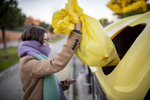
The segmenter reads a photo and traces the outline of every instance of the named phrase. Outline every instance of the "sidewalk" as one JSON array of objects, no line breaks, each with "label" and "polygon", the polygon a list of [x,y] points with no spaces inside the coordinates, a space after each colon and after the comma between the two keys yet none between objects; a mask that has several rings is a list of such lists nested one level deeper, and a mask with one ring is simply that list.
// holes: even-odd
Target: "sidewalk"
[{"label": "sidewalk", "polygon": [[[7,42],[7,47],[18,47],[20,43],[18,42],[20,41],[15,41],[13,42]],[[0,43],[0,49],[4,48],[3,43]]]},{"label": "sidewalk", "polygon": [[21,81],[20,80],[18,67],[19,65],[18,63],[1,72],[0,73],[0,100],[22,100],[23,95],[24,93],[22,89]]},{"label": "sidewalk", "polygon": [[88,85],[87,80],[85,72],[84,64],[81,62],[80,61],[76,56],[75,54],[74,56],[75,66],[74,71],[75,69],[75,76],[76,80],[75,87],[76,94],[73,96],[75,97],[74,100],[93,100],[93,94],[91,93],[92,94],[87,93],[89,92],[88,88],[89,90],[89,83]]}]

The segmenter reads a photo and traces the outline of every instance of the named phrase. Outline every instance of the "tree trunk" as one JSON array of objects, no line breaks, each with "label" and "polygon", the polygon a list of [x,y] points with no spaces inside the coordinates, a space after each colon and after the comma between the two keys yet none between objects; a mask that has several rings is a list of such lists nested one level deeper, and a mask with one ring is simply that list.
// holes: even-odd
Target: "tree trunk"
[{"label": "tree trunk", "polygon": [[5,30],[3,26],[2,28],[2,32],[3,38],[4,50],[4,56],[6,60],[8,58],[7,54],[7,50],[6,43]]}]

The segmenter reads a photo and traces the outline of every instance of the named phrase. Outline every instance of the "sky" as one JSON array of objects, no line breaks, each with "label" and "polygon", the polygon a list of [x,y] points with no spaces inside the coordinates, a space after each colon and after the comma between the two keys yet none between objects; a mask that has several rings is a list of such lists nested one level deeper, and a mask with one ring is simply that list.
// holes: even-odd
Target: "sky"
[{"label": "sky", "polygon": [[[53,13],[59,10],[60,10],[65,7],[65,5],[67,2],[67,0],[17,0],[18,2],[18,8],[20,8],[23,14],[24,14],[28,17],[31,17],[35,19],[35,20],[37,19],[41,21],[43,21],[49,24],[51,24]],[[83,13],[84,13],[98,20],[102,18],[107,18],[109,22],[110,22],[116,19],[115,15],[114,17],[113,15],[113,11],[112,11],[106,6],[110,0],[77,0],[79,6],[83,9]]]}]

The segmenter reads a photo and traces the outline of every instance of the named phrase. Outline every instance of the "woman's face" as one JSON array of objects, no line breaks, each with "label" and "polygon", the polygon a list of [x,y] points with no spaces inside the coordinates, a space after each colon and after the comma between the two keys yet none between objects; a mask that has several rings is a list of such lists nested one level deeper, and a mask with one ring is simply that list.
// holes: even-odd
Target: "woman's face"
[{"label": "woman's face", "polygon": [[43,44],[49,46],[49,38],[46,32],[44,35],[43,42]]}]

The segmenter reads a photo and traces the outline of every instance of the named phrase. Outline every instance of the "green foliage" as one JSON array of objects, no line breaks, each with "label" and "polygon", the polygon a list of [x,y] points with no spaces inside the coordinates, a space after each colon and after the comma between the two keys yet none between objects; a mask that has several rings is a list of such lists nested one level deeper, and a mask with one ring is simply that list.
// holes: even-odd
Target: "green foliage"
[{"label": "green foliage", "polygon": [[[21,32],[22,32],[26,30],[26,27],[24,26],[20,26],[18,27],[10,30],[14,31]],[[8,28],[8,30],[9,30],[9,29]]]},{"label": "green foliage", "polygon": [[147,4],[147,8],[150,12],[150,4]]},{"label": "green foliage", "polygon": [[123,18],[135,15],[144,13],[146,12],[141,12],[138,10],[134,10],[136,11],[131,11],[126,13],[116,14],[120,16],[120,18]]},{"label": "green foliage", "polygon": [[64,38],[63,36],[60,37],[50,38],[50,42],[49,40],[50,43],[54,43]]},{"label": "green foliage", "polygon": [[6,60],[3,56],[3,51],[5,50],[1,49],[0,50],[0,72],[4,70],[13,65],[19,61],[18,54],[18,47],[11,47],[7,48],[9,58],[7,59]]},{"label": "green foliage", "polygon": [[40,25],[38,25],[44,28],[47,29],[49,25],[48,24],[44,22],[40,22]]},{"label": "green foliage", "polygon": [[50,27],[50,32],[53,33],[54,29],[53,27]]},{"label": "green foliage", "polygon": [[8,28],[12,29],[18,27],[18,26],[22,26],[23,25],[26,18],[26,17],[25,15],[21,13],[21,9],[17,8],[18,3],[17,2],[16,0],[0,0],[0,27]]},{"label": "green foliage", "polygon": [[109,25],[109,23],[107,19],[108,18],[103,18],[99,19],[99,21],[103,27],[104,27],[108,25]]}]

